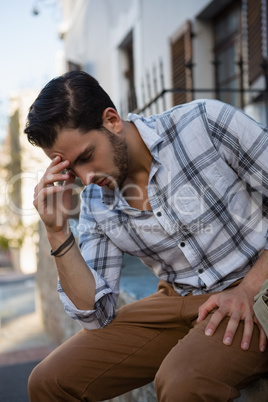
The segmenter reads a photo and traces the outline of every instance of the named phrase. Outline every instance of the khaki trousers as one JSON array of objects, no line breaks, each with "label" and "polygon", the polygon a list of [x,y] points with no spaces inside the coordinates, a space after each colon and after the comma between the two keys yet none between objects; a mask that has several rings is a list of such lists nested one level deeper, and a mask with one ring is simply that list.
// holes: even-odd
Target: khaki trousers
[{"label": "khaki trousers", "polygon": [[93,402],[106,400],[142,386],[154,380],[158,398],[162,402],[186,402],[203,401],[208,402],[231,401],[240,395],[238,390],[268,371],[268,351],[261,353],[258,348],[259,329],[255,326],[251,346],[248,351],[242,350],[240,346],[243,328],[243,322],[239,327],[232,346],[225,346],[222,341],[228,319],[223,321],[213,336],[209,337],[203,333],[209,318],[196,325],[199,306],[208,299],[209,295],[179,297],[168,283],[160,281],[158,292],[146,298],[121,308],[113,322],[103,329],[89,331],[84,329],[56,349],[34,369],[29,379],[29,393],[31,402],[59,402],[88,401]]}]

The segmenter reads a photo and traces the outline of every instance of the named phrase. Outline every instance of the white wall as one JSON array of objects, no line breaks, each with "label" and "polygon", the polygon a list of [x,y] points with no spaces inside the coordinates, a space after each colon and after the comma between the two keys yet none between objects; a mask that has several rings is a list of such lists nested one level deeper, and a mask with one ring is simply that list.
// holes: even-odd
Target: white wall
[{"label": "white wall", "polygon": [[[152,75],[153,66],[157,67],[157,73],[159,76],[159,62],[162,58],[164,65],[164,79],[166,88],[171,88],[170,45],[170,40],[176,31],[181,28],[187,19],[194,21],[193,28],[196,34],[194,41],[194,63],[199,67],[194,69],[195,86],[211,87],[213,78],[211,61],[212,57],[212,33],[208,25],[195,20],[196,15],[211,1],[207,0],[75,0],[61,0],[64,11],[64,18],[63,25],[67,31],[64,37],[66,55],[67,59],[82,65],[84,69],[96,77],[118,107],[126,91],[126,84],[123,77],[124,62],[119,47],[129,32],[133,30],[134,48],[135,76],[136,88],[139,106],[143,105],[141,86],[148,72]],[[211,96],[211,94],[204,94],[204,96]]]},{"label": "white wall", "polygon": [[[22,232],[16,230],[13,234],[16,238],[24,236],[24,242],[17,255],[16,268],[26,274],[35,272],[37,267],[37,245],[38,241],[37,228],[37,223],[40,219],[38,214],[33,205],[33,198],[34,188],[42,176],[49,163],[49,159],[40,148],[34,147],[28,142],[26,134],[23,132],[29,107],[38,95],[38,91],[28,90],[24,90],[13,95],[10,104],[10,112],[11,116],[17,109],[19,113],[19,136],[21,152],[20,154],[21,160],[21,174],[10,178],[5,187],[5,207],[7,211],[7,216],[18,216],[21,220],[23,227]],[[14,184],[16,184],[16,180],[21,182],[21,197],[22,203],[21,207],[14,204],[10,195]],[[13,233],[7,233],[8,237],[11,234]],[[6,222],[7,227],[10,225]]]}]

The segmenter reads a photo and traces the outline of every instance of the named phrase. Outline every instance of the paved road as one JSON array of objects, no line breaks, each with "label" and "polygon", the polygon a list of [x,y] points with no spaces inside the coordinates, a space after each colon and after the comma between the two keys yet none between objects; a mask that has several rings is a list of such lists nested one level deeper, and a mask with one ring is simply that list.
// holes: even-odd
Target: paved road
[{"label": "paved road", "polygon": [[30,313],[35,311],[35,280],[33,275],[20,275],[12,274],[6,275],[4,274],[0,275],[0,315],[2,325],[7,321],[12,320],[22,315]]},{"label": "paved road", "polygon": [[145,266],[136,258],[125,253],[123,260],[123,266],[122,273],[120,281],[120,289],[124,291],[135,299],[141,299],[157,291],[157,288],[159,280],[152,272],[149,268]]},{"label": "paved road", "polygon": [[27,380],[30,373],[34,366],[52,350],[48,336],[44,332],[41,318],[35,310],[35,280],[34,275],[26,275],[18,274],[10,270],[0,268],[0,370],[0,402],[29,402],[27,390]]},{"label": "paved road", "polygon": [[38,362],[30,362],[26,363],[8,366],[0,367],[0,402],[29,402],[27,390],[27,380],[30,373],[34,367]]}]

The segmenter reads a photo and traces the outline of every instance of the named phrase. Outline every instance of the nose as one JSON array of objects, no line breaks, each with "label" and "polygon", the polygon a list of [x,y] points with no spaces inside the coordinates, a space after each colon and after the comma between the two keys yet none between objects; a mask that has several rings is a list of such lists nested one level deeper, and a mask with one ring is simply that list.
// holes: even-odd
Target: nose
[{"label": "nose", "polygon": [[95,173],[93,172],[88,172],[87,170],[81,169],[77,169],[76,167],[75,172],[76,174],[80,179],[85,186],[90,184],[92,181],[95,175]]}]

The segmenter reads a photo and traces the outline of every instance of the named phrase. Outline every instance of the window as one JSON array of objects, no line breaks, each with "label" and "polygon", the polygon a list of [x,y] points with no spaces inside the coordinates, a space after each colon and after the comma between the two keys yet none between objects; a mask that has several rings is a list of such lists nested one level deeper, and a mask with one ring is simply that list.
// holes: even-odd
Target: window
[{"label": "window", "polygon": [[[125,89],[127,98],[127,110],[122,110],[123,115],[129,111],[133,111],[137,108],[137,104],[135,86],[134,58],[133,55],[133,35],[132,30],[126,37],[121,44],[119,48],[120,50],[121,61],[120,63],[122,78],[122,87]],[[121,109],[124,109],[122,105]]]},{"label": "window", "polygon": [[71,61],[67,61],[68,69],[68,71],[80,71],[81,69],[81,65],[73,62]]},{"label": "window", "polygon": [[173,93],[173,105],[176,105],[191,101],[192,99],[192,93],[191,91],[193,87],[192,70],[193,65],[192,62],[192,38],[191,25],[189,21],[187,21],[183,28],[176,33],[171,41],[171,57],[172,79],[172,84],[174,89],[179,91]]},{"label": "window", "polygon": [[242,69],[243,67],[241,30],[241,8],[240,1],[236,1],[232,6],[228,8],[213,20],[214,32],[214,57],[216,89],[216,94],[217,98],[227,103],[234,105],[241,108],[243,103],[242,93],[235,91],[240,89],[243,84],[241,81],[243,77],[239,68],[239,63]]},{"label": "window", "polygon": [[248,45],[249,67],[249,84],[252,85],[256,79],[260,77],[264,73],[263,66],[263,62],[267,57],[267,0],[247,0],[247,15],[248,37]]}]

